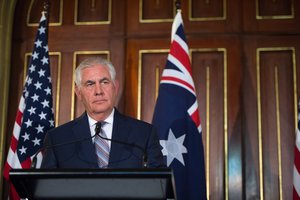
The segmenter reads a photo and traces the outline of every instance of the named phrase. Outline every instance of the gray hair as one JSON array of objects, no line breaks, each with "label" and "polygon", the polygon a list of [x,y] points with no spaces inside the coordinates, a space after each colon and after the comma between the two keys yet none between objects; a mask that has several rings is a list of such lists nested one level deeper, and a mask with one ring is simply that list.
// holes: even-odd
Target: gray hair
[{"label": "gray hair", "polygon": [[113,82],[115,82],[116,75],[116,71],[112,63],[109,61],[101,57],[90,57],[92,58],[88,58],[82,61],[76,69],[74,74],[75,76],[75,84],[79,87],[80,87],[82,76],[81,72],[82,72],[83,69],[95,66],[96,65],[100,65],[108,67],[109,72]]}]

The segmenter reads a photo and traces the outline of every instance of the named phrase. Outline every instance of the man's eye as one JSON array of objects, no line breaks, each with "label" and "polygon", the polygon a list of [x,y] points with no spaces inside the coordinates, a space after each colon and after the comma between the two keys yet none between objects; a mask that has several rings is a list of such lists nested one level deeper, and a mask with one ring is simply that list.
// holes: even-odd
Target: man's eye
[{"label": "man's eye", "polygon": [[100,83],[105,85],[111,83],[109,82],[111,81],[105,80]]},{"label": "man's eye", "polygon": [[93,85],[93,83],[87,83],[86,86],[89,87]]}]

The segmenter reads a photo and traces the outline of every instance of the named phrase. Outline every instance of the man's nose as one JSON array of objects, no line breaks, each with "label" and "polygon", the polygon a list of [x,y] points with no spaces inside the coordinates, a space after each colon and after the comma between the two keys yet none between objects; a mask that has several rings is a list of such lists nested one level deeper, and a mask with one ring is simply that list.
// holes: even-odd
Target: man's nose
[{"label": "man's nose", "polygon": [[95,86],[95,94],[98,95],[103,94],[103,92],[102,85],[99,83],[98,82]]}]

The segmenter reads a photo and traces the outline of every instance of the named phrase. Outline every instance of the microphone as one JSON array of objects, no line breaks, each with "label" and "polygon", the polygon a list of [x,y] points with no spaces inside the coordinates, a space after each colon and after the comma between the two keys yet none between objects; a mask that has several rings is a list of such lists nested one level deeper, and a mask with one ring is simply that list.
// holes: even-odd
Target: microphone
[{"label": "microphone", "polygon": [[143,154],[143,167],[146,168],[147,168],[148,159],[146,150],[140,146],[133,143],[128,143],[123,141],[112,139],[111,139],[104,137],[100,134],[101,128],[101,123],[99,122],[97,123],[96,124],[95,131],[95,135],[93,136],[98,136],[102,139],[117,143],[125,145],[139,149]]},{"label": "microphone", "polygon": [[91,139],[96,136],[96,134],[94,135],[89,137],[77,139],[77,140],[70,141],[62,143],[60,143],[52,145],[44,146],[39,149],[33,156],[30,168],[33,169],[35,169],[37,164],[37,156],[41,151],[45,151],[44,150],[53,148],[62,146],[72,144],[79,142],[85,141],[86,140]]}]

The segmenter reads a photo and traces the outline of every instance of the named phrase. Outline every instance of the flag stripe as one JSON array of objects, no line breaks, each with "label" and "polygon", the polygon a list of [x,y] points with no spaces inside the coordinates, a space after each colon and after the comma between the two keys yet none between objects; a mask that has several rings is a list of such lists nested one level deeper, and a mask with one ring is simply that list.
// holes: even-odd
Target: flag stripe
[{"label": "flag stripe", "polygon": [[298,102],[298,126],[296,131],[296,135],[294,151],[294,161],[293,178],[293,200],[300,200],[299,196],[300,196],[300,159],[300,122],[300,102]]}]

